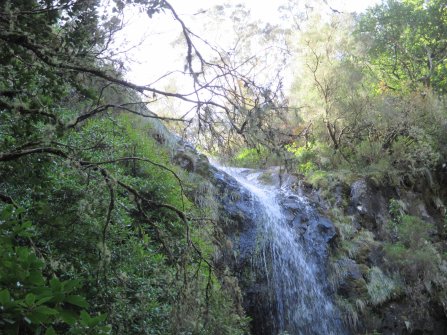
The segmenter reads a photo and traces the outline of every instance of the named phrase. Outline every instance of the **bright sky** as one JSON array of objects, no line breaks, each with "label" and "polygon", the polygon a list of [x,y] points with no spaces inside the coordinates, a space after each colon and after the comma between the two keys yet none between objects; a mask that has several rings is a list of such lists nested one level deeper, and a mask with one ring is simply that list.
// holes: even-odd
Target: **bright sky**
[{"label": "bright sky", "polygon": [[365,10],[365,9],[381,2],[381,0],[328,0],[328,3],[332,8],[340,11],[357,12],[359,13]]},{"label": "bright sky", "polygon": [[[244,4],[251,9],[253,14],[258,17],[263,19],[270,20],[274,17],[277,12],[277,8],[287,2],[287,0],[266,0],[262,1],[258,0],[210,0],[202,1],[204,0],[171,0],[170,2],[173,7],[176,8],[179,13],[196,13],[200,9],[206,9],[226,2],[227,3],[236,4],[240,3]],[[343,12],[363,12],[366,8],[381,2],[381,0],[327,0],[327,4],[334,9]],[[295,2],[300,3],[305,1],[296,0]]]},{"label": "bright sky", "polygon": [[[128,25],[124,30],[119,38],[122,48],[133,46],[144,40],[141,45],[127,53],[129,58],[126,62],[128,69],[127,77],[134,82],[141,84],[150,84],[157,78],[173,68],[173,64],[177,64],[177,69],[181,70],[178,55],[174,48],[182,48],[173,46],[172,41],[179,37],[180,33],[178,23],[165,15],[155,15],[153,19],[148,19],[145,14],[128,13],[126,17],[128,21]],[[205,0],[169,0],[170,3],[185,22],[197,35],[203,35],[203,18],[205,14],[197,14],[201,9],[205,10],[224,3],[237,4],[241,3],[251,10],[253,17],[262,21],[277,22],[281,19],[277,8],[288,0]],[[343,12],[360,12],[371,6],[380,2],[380,0],[327,0],[327,4],[333,9]],[[214,35],[220,38],[226,35],[221,33]],[[295,0],[299,4],[305,1]]]}]

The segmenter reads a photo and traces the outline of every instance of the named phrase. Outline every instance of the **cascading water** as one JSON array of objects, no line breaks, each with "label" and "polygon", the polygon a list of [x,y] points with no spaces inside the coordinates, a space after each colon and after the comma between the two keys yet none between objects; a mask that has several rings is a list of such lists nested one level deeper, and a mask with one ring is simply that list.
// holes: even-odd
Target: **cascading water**
[{"label": "cascading water", "polygon": [[[263,330],[263,335],[270,331],[272,335],[280,334],[301,335],[335,335],[348,334],[343,326],[338,313],[330,298],[325,282],[324,255],[318,255],[312,245],[312,241],[303,237],[296,225],[291,224],[290,219],[285,213],[280,199],[286,199],[293,202],[296,209],[305,214],[307,225],[310,221],[321,220],[314,209],[305,198],[293,193],[285,187],[279,187],[267,186],[258,180],[260,174],[247,169],[225,168],[219,167],[238,181],[250,193],[251,215],[256,225],[256,235],[255,250],[251,255],[253,271],[259,273],[259,277],[266,282],[268,289],[268,306],[270,321],[270,330]],[[322,220],[322,227],[325,227]]]}]

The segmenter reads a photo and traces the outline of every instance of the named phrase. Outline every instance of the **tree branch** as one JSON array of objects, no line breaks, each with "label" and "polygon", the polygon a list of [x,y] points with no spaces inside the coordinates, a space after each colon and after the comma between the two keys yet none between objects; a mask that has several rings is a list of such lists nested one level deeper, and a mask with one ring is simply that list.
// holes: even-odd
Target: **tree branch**
[{"label": "tree branch", "polygon": [[38,148],[33,148],[13,151],[4,153],[0,153],[0,162],[5,161],[11,161],[19,158],[25,156],[33,154],[41,154],[45,153],[54,155],[59,156],[65,158],[69,158],[67,154],[63,151],[57,148],[49,147],[36,147]]},{"label": "tree branch", "polygon": [[16,208],[18,208],[19,207],[15,201],[9,196],[0,193],[0,201],[1,201],[8,204],[12,205]]},{"label": "tree branch", "polygon": [[[148,159],[140,157],[123,157],[119,158],[105,161],[95,162],[85,162],[85,163],[90,165],[91,166],[95,165],[96,166],[100,165],[109,164],[125,161],[133,160],[134,161],[140,161],[152,164],[153,165],[169,172],[173,175],[178,182],[181,190],[182,205],[184,210],[184,205],[183,196],[184,194],[183,183],[180,177],[171,169],[159,163],[154,162]],[[81,163],[84,164],[84,162]]]}]

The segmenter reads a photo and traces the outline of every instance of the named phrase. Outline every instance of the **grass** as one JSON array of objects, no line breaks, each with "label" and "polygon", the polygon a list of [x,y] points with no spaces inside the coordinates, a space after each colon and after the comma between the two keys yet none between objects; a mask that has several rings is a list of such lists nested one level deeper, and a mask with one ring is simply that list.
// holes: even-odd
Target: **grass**
[{"label": "grass", "polygon": [[369,297],[369,302],[374,306],[378,306],[391,299],[398,290],[399,286],[396,281],[384,274],[379,267],[374,266],[370,270],[368,276],[367,289]]}]

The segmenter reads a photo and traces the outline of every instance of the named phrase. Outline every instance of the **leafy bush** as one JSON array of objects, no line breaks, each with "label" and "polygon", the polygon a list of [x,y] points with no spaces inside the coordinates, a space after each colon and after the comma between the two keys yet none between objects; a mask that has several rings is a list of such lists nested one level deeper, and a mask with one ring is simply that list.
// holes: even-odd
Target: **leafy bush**
[{"label": "leafy bush", "polygon": [[255,148],[244,148],[239,151],[232,159],[233,164],[239,167],[258,168],[264,166],[266,163],[271,161],[271,154],[267,148],[262,146]]},{"label": "leafy bush", "polygon": [[[33,235],[31,244],[28,236],[11,237],[10,228],[1,230],[13,243],[0,245],[1,256],[0,279],[8,283],[1,295],[4,304],[10,304],[10,296],[21,305],[20,309],[10,307],[2,323],[12,329],[19,324],[21,334],[34,331],[81,334],[99,334],[109,332],[124,334],[177,334],[174,320],[185,320],[180,331],[192,334],[204,334],[217,332],[221,334],[244,334],[248,322],[235,304],[232,295],[228,294],[203,260],[211,260],[213,252],[213,226],[199,221],[185,224],[173,211],[157,204],[165,204],[195,216],[200,214],[187,198],[178,178],[186,180],[187,173],[170,164],[168,149],[164,148],[150,136],[151,125],[132,117],[118,115],[110,119],[92,119],[75,131],[69,132],[59,138],[60,144],[77,150],[83,161],[101,162],[113,180],[109,185],[99,170],[93,166],[78,167],[77,163],[56,157],[34,156],[0,167],[2,186],[24,209],[23,215],[34,218],[29,228]],[[35,289],[36,283],[28,283],[23,271],[32,275],[49,294],[58,294],[60,300],[44,300]],[[135,195],[118,186],[117,180],[136,189],[150,201],[147,205],[136,202]],[[109,186],[113,189],[114,203],[113,210],[108,214],[111,198]],[[120,160],[121,157],[139,157],[143,160]],[[191,246],[191,242],[201,251],[199,255]],[[53,290],[54,285],[60,287],[61,292]],[[26,162],[28,169],[18,168]],[[196,285],[195,289],[187,289],[192,283]],[[0,202],[0,209],[9,208]],[[25,318],[31,319],[31,324],[26,323]],[[17,281],[26,288],[16,286]],[[27,272],[21,269],[35,269]],[[10,226],[3,223],[2,228]]]},{"label": "leafy bush", "polygon": [[435,247],[430,240],[430,236],[433,226],[416,217],[408,215],[401,215],[400,212],[395,216],[395,220],[390,223],[388,228],[392,236],[396,236],[397,242],[389,242],[385,244],[384,248],[386,256],[389,262],[390,269],[396,266],[406,279],[412,282],[423,282],[428,284],[436,278],[439,271],[439,267],[441,263],[441,257]]},{"label": "leafy bush", "polygon": [[315,162],[317,156],[315,150],[313,150],[312,146],[299,146],[298,142],[293,142],[293,143],[285,147],[287,151],[293,154],[294,158],[294,162],[297,166],[297,172],[301,173],[306,174],[317,169]]},{"label": "leafy bush", "polygon": [[308,177],[308,181],[316,188],[328,189],[330,184],[329,180],[330,176],[328,172],[320,170],[316,170],[318,171],[313,171]]},{"label": "leafy bush", "polygon": [[45,272],[45,264],[35,253],[31,247],[20,245],[27,240],[31,241],[35,236],[35,228],[30,221],[24,220],[24,209],[5,206],[0,214],[0,224],[2,228],[0,236],[0,284],[2,288],[0,292],[0,307],[2,312],[0,316],[0,326],[6,334],[31,334],[44,332],[48,335],[56,334],[56,330],[70,329],[69,334],[110,334],[110,326],[103,325],[107,315],[90,316],[84,309],[90,307],[85,297],[76,293],[81,289],[81,281],[77,279],[61,280],[56,277]]},{"label": "leafy bush", "polygon": [[424,245],[428,241],[430,233],[433,227],[426,222],[414,216],[407,215],[403,215],[400,222],[397,226],[398,238],[406,247],[410,247],[416,249]]}]

